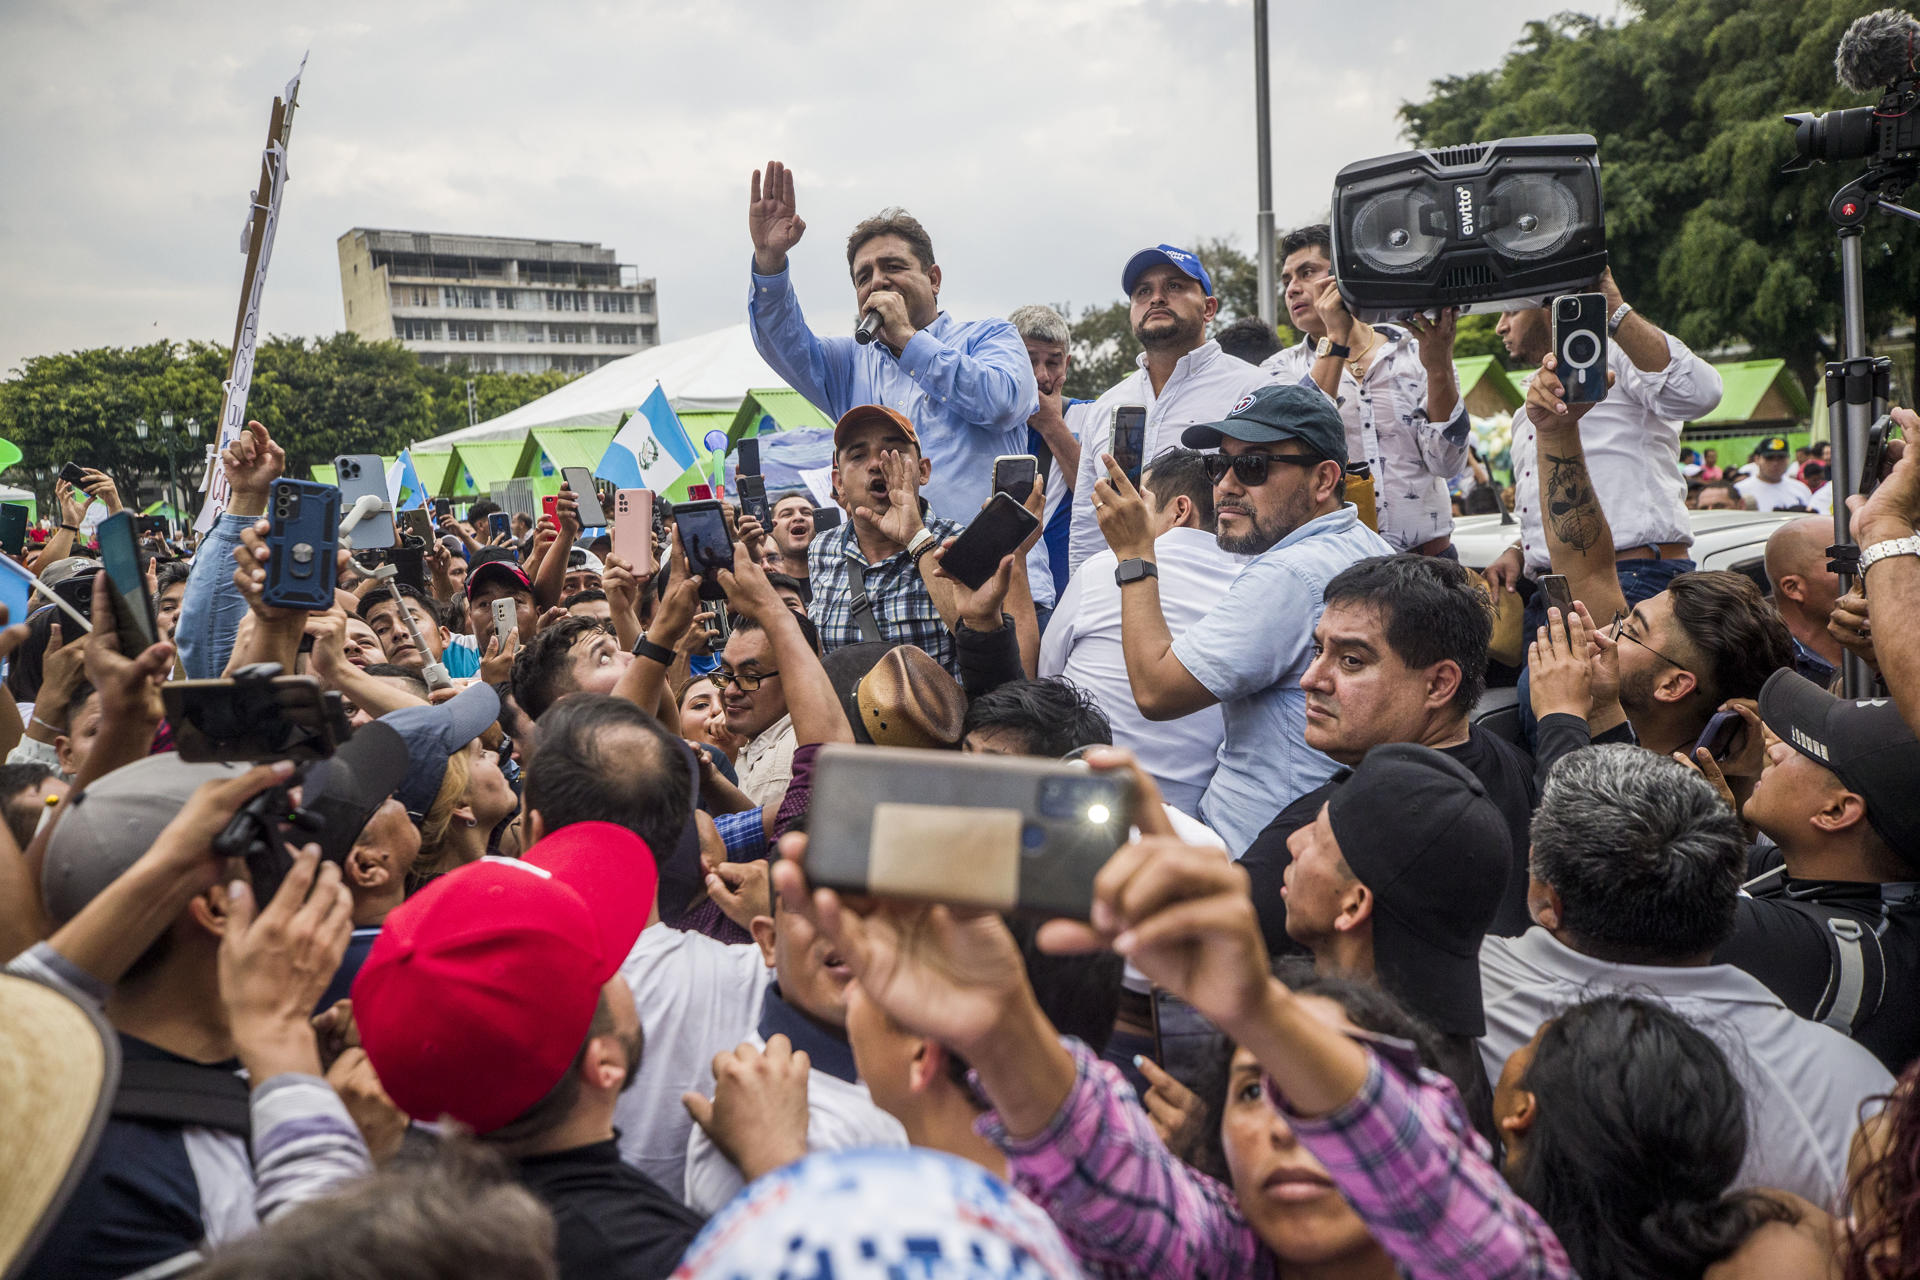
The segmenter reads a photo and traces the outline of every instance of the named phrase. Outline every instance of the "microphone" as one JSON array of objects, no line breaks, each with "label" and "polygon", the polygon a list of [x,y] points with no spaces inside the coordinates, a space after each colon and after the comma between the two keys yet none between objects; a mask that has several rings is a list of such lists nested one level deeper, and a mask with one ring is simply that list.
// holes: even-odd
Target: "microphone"
[{"label": "microphone", "polygon": [[872,343],[883,325],[883,321],[877,310],[869,310],[861,318],[854,332],[854,337],[857,343],[864,346]]},{"label": "microphone", "polygon": [[1859,17],[1846,30],[1837,48],[1834,63],[1839,83],[1858,94],[1877,92],[1913,74],[1916,55],[1920,55],[1920,24],[1911,16],[1896,9],[1888,8]]}]

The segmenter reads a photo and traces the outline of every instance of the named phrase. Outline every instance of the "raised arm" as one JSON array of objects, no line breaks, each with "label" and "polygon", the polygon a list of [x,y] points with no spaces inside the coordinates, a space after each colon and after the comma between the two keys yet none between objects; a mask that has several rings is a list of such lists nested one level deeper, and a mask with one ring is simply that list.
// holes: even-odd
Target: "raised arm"
[{"label": "raised arm", "polygon": [[[1131,688],[1137,706],[1149,720],[1170,720],[1213,705],[1220,699],[1195,676],[1173,651],[1174,640],[1161,604],[1157,575],[1126,584],[1122,592],[1122,646]],[[1138,558],[1153,564],[1156,558],[1152,515],[1143,498],[1107,453],[1102,455],[1107,477],[1095,484],[1092,495],[1100,530],[1120,562]]]},{"label": "raised arm", "polygon": [[798,216],[793,175],[782,163],[771,160],[763,174],[756,170],[750,183],[749,228],[753,246],[752,286],[748,309],[749,328],[757,351],[786,382],[817,407],[836,418],[851,406],[848,395],[856,345],[851,337],[823,340],[814,334],[801,311],[788,271],[787,253],[802,238],[807,224]]},{"label": "raised arm", "polygon": [[269,488],[284,470],[285,454],[259,422],[249,422],[245,431],[220,456],[231,487],[229,505],[200,544],[190,570],[175,633],[182,668],[190,678],[213,678],[224,669],[247,605],[233,585],[231,559],[240,542],[241,532],[266,513]]},{"label": "raised arm", "polygon": [[[1920,734],[1920,555],[1896,554],[1877,560],[1866,572],[1865,589],[1870,601],[1873,645],[1879,669],[1907,725]],[[1907,438],[1903,453],[1890,475],[1864,501],[1857,496],[1848,499],[1854,541],[1863,549],[1888,540],[1914,537],[1920,522],[1920,452],[1911,443],[1920,437],[1920,414],[1897,408],[1894,413]]]},{"label": "raised arm", "polygon": [[1555,372],[1556,357],[1549,355],[1529,385],[1525,409],[1536,430],[1540,474],[1539,483],[1543,521],[1553,572],[1567,576],[1573,598],[1586,604],[1593,617],[1612,619],[1627,608],[1619,582],[1612,533],[1588,469],[1578,423],[1593,406],[1563,402],[1564,389]]}]

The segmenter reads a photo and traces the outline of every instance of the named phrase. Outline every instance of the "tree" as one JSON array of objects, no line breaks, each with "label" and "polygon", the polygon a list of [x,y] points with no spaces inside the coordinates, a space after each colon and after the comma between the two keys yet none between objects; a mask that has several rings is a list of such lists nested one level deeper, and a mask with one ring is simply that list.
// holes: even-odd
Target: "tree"
[{"label": "tree", "polygon": [[[1747,342],[1760,354],[1783,356],[1800,376],[1810,379],[1820,361],[1836,356],[1840,285],[1835,235],[1824,211],[1833,190],[1866,168],[1859,160],[1788,175],[1779,170],[1793,154],[1793,132],[1779,120],[1783,112],[1864,105],[1833,82],[1832,53],[1845,26],[1883,0],[1626,0],[1631,17],[1621,23],[1573,14],[1529,24],[1499,69],[1433,81],[1429,99],[1404,105],[1400,116],[1415,146],[1443,146],[1516,135],[1585,132],[1600,138],[1610,260],[1628,298],[1693,347]],[[1909,323],[1920,291],[1920,233],[1903,223],[1879,218],[1868,225],[1865,250],[1869,331],[1882,334],[1893,317]]]}]

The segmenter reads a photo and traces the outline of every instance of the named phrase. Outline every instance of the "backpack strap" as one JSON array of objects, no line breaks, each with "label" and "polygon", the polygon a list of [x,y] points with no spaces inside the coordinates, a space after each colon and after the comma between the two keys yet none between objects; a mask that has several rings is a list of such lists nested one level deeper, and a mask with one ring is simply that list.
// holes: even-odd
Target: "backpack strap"
[{"label": "backpack strap", "polygon": [[879,629],[868,590],[868,566],[858,553],[856,548],[850,544],[845,558],[848,574],[851,598],[850,615],[862,641],[872,642],[884,639]]},{"label": "backpack strap", "polygon": [[1813,1019],[1852,1037],[1858,1024],[1876,1013],[1885,994],[1885,962],[1878,933],[1854,916],[1830,913],[1825,919],[1825,932],[1830,964],[1828,984],[1812,1015]]},{"label": "backpack strap", "polygon": [[119,1086],[110,1113],[116,1118],[199,1126],[229,1133],[251,1142],[250,1090],[247,1082],[232,1072],[215,1067],[175,1061],[129,1060],[123,1062]]}]

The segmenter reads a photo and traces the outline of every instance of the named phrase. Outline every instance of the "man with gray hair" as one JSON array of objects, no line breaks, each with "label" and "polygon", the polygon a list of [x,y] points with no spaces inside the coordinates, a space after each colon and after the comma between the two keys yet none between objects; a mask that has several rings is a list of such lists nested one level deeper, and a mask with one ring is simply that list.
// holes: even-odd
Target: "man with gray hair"
[{"label": "man with gray hair", "polygon": [[1079,432],[1093,402],[1066,396],[1064,387],[1071,361],[1071,330],[1063,315],[1045,304],[1027,304],[1015,310],[1007,317],[1025,344],[1038,387],[1039,405],[1028,421],[1029,449],[1039,461],[1039,473],[1046,486],[1043,535],[1029,556],[1029,580],[1043,624],[1068,579],[1068,546],[1072,498],[1080,462]]},{"label": "man with gray hair", "polygon": [[1845,1188],[1849,1145],[1864,1103],[1891,1090],[1893,1079],[1869,1051],[1831,1028],[1797,1016],[1759,980],[1730,965],[1713,963],[1714,950],[1732,935],[1748,846],[1738,818],[1706,780],[1677,761],[1639,747],[1617,744],[1578,750],[1552,767],[1533,823],[1529,904],[1537,927],[1518,938],[1488,937],[1481,948],[1481,969],[1486,1028],[1481,1047],[1490,1078],[1557,1013],[1600,992],[1651,993],[1716,1040],[1748,1093],[1749,1145],[1737,1186],[1785,1189],[1826,1207],[1837,1203]]}]

